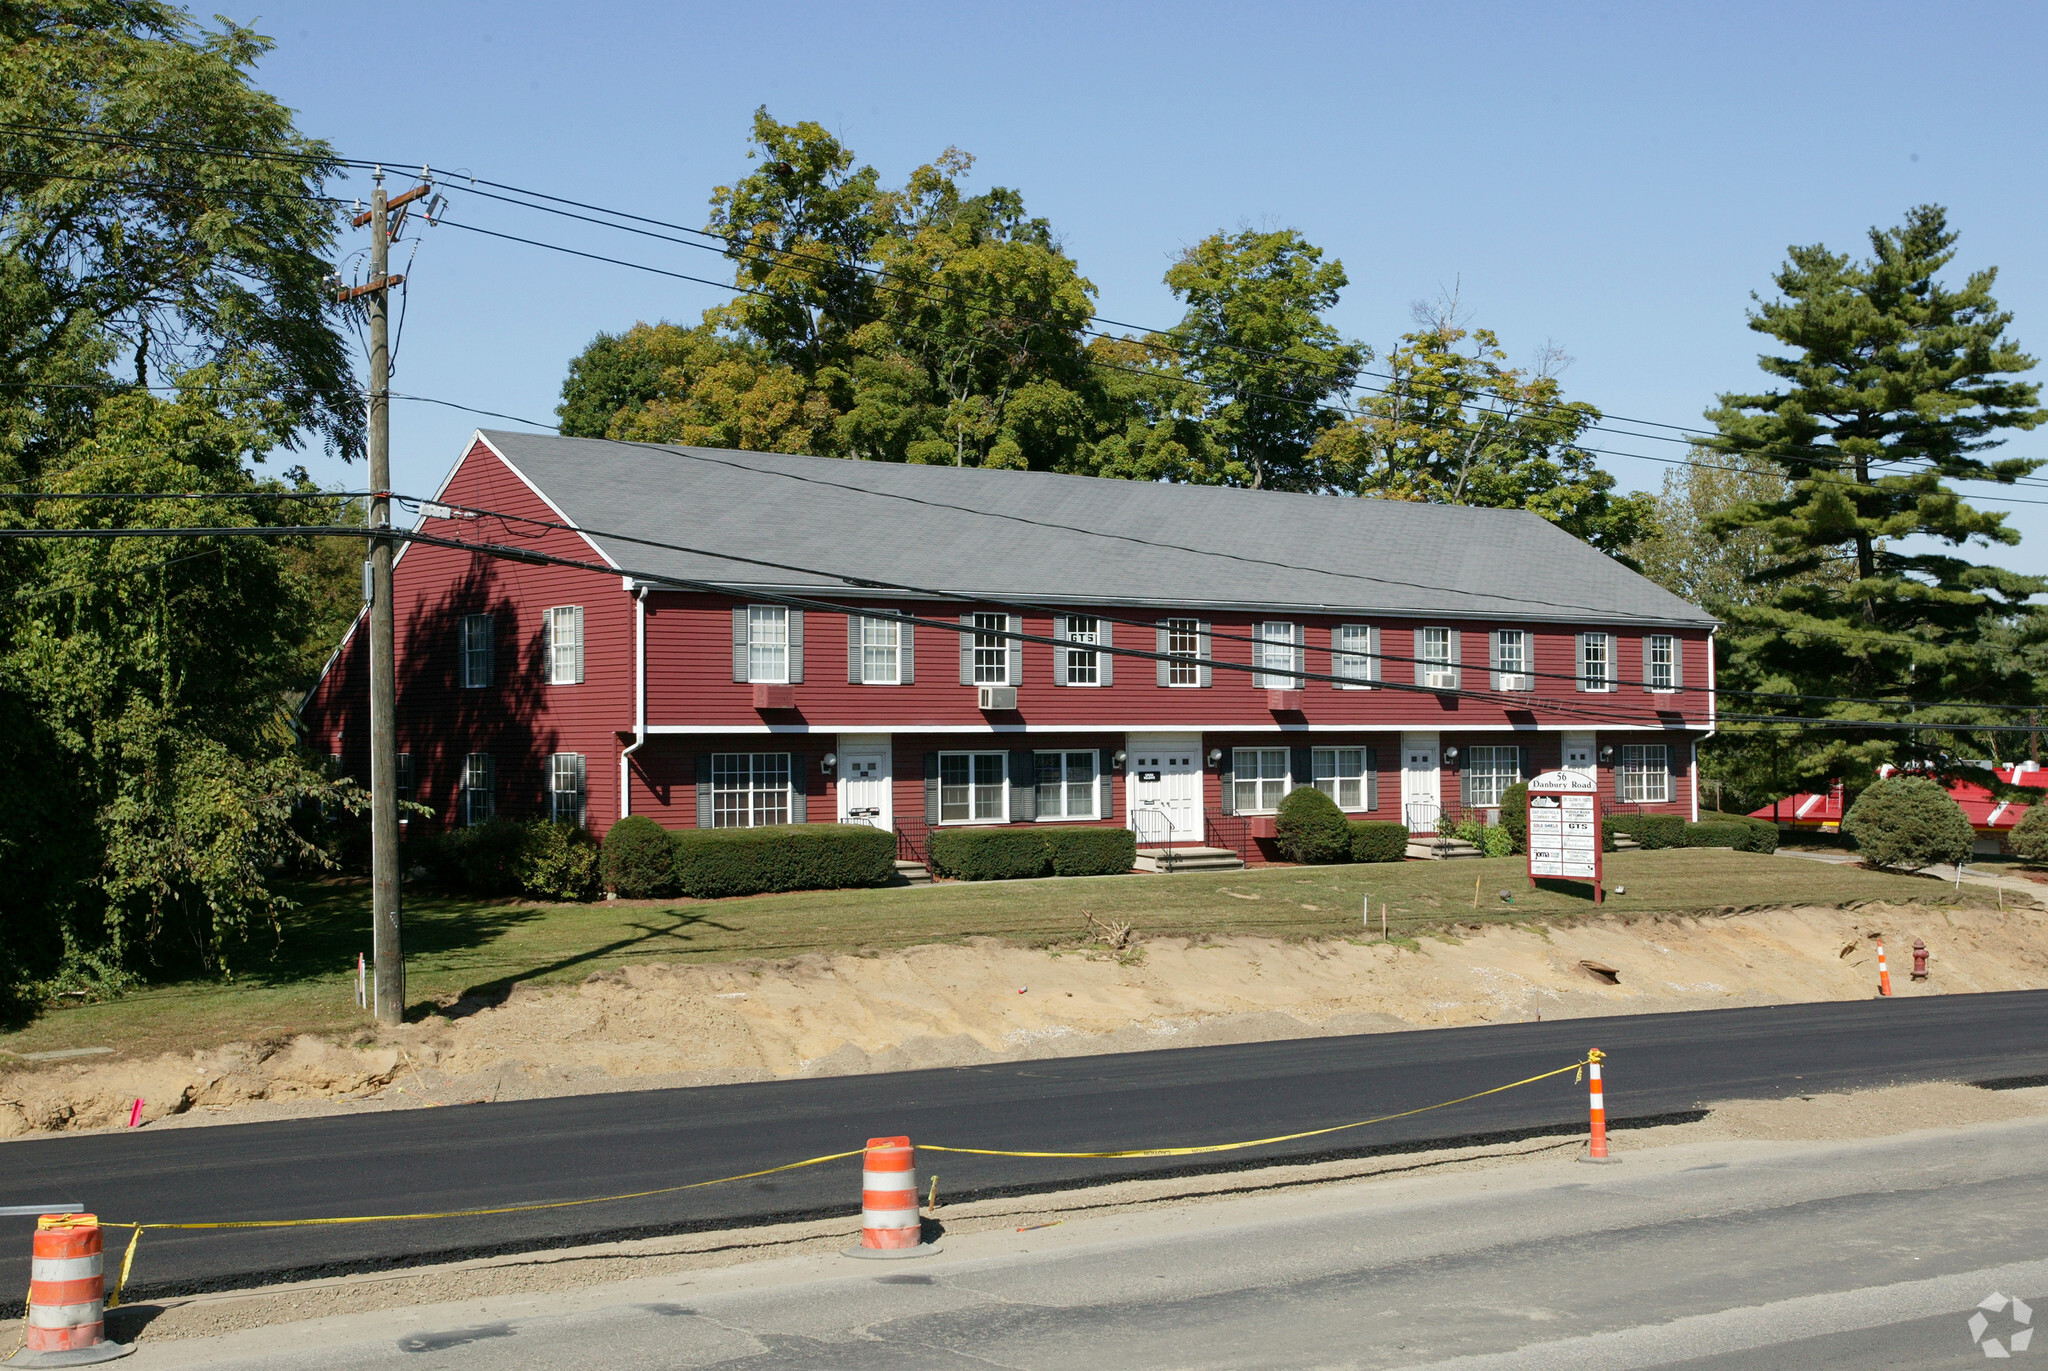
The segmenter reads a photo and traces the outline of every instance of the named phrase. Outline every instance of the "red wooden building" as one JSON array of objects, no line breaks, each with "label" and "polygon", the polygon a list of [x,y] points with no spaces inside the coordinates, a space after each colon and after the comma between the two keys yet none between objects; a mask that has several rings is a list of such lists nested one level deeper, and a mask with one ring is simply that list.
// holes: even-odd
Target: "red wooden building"
[{"label": "red wooden building", "polygon": [[[627,812],[676,828],[850,819],[897,830],[912,854],[937,825],[1050,822],[1129,825],[1144,846],[1222,847],[1259,861],[1281,795],[1314,784],[1356,816],[1402,820],[1421,833],[1494,807],[1512,780],[1561,765],[1596,773],[1612,806],[1696,815],[1696,744],[1713,726],[1712,618],[1531,513],[982,469],[958,469],[481,432],[422,513],[422,534],[522,549],[578,567],[409,543],[395,570],[401,783],[448,824],[552,812],[602,831]],[[354,775],[367,776],[365,633],[357,625],[301,708],[303,736]]]}]

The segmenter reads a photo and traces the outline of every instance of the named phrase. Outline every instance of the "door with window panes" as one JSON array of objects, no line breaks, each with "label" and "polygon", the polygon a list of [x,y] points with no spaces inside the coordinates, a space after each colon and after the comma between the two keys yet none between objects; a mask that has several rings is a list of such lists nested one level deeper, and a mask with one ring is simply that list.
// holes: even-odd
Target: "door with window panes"
[{"label": "door with window panes", "polygon": [[1201,796],[1202,786],[1201,735],[1132,735],[1126,739],[1126,783],[1128,823],[1141,845],[1183,844],[1200,843],[1203,837]]},{"label": "door with window panes", "polygon": [[889,754],[885,749],[865,750],[849,749],[841,752],[838,759],[840,820],[893,831],[893,811],[891,799],[892,774]]}]

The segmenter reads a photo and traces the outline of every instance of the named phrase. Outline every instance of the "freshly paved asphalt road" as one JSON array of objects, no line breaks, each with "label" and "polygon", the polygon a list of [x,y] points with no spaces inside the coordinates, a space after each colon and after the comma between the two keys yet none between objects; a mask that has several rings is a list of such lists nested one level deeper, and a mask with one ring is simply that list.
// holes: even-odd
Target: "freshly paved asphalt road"
[{"label": "freshly paved asphalt road", "polygon": [[[1608,1111],[1617,1120],[1667,1115],[1715,1102],[1926,1080],[1978,1080],[2048,1075],[2048,991],[1713,1011],[1313,1039],[929,1071],[565,1098],[285,1122],[16,1141],[0,1146],[0,1205],[78,1199],[108,1220],[180,1221],[409,1213],[537,1202],[654,1189],[860,1146],[868,1135],[909,1134],[916,1142],[1036,1150],[1095,1150],[1214,1142],[1294,1132],[1417,1107],[1566,1065],[1596,1045],[1608,1052]],[[857,1209],[856,1160],[741,1183],[587,1207],[482,1218],[268,1230],[148,1233],[134,1274],[137,1292],[217,1287],[525,1247],[847,1212]],[[1585,1089],[1566,1077],[1351,1133],[1232,1154],[1207,1166],[1333,1155],[1584,1124]],[[924,1155],[948,1196],[1056,1187],[1090,1179],[1186,1167],[1184,1160],[1030,1160]],[[26,1287],[29,1222],[0,1218],[0,1292]]]},{"label": "freshly paved asphalt road", "polygon": [[[1164,1371],[1168,1368],[1415,1368],[1419,1371],[1759,1371],[1982,1366],[1990,1337],[2018,1368],[2048,1357],[2048,1323],[2048,1119],[1844,1144],[1706,1143],[1628,1151],[1618,1167],[1579,1167],[1569,1151],[1484,1171],[1373,1180],[1129,1214],[1076,1217],[1055,1229],[949,1234],[938,1254],[882,1267],[822,1253],[736,1267],[644,1277],[605,1287],[483,1296],[184,1341],[141,1339],[134,1371],[305,1371],[332,1366],[494,1371],[570,1366],[818,1371]],[[1974,1329],[1970,1318],[1993,1293],[2004,1296]]]}]

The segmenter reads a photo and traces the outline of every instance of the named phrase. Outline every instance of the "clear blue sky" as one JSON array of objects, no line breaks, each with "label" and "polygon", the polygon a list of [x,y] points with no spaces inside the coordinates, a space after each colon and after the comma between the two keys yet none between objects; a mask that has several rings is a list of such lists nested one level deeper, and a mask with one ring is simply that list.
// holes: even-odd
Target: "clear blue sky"
[{"label": "clear blue sky", "polygon": [[[2048,352],[2048,265],[2042,261],[2048,10],[2036,5],[1332,5],[394,4],[274,3],[242,17],[279,41],[259,79],[345,155],[417,162],[700,226],[712,187],[741,175],[752,110],[825,123],[893,183],[950,144],[976,155],[975,183],[1013,185],[1059,232],[1112,318],[1161,327],[1179,314],[1159,278],[1177,250],[1211,232],[1247,224],[1296,227],[1343,262],[1352,281],[1334,319],[1382,351],[1409,324],[1410,304],[1456,286],[1473,323],[1495,329],[1517,360],[1553,340],[1573,358],[1566,389],[1614,415],[1693,425],[1716,391],[1754,386],[1760,339],[1743,315],[1792,242],[1861,250],[1865,231],[1924,201],[1946,204],[1963,236],[1958,268],[1993,264],[2019,340]],[[722,292],[445,229],[423,235],[394,389],[550,421],[567,361],[597,333],[660,317],[693,322]],[[724,280],[720,258],[462,197],[461,217],[483,225]],[[483,420],[424,404],[394,406],[394,481],[402,491],[430,489]],[[2048,573],[2048,486],[2018,493],[2043,505],[2006,505],[2027,541],[1999,560]],[[1623,488],[1657,489],[1663,466],[1612,460]],[[2008,451],[2048,457],[2047,430],[2019,438]],[[320,478],[361,484],[336,461],[312,461]],[[1603,445],[1676,456],[1676,446],[1608,440]]]}]

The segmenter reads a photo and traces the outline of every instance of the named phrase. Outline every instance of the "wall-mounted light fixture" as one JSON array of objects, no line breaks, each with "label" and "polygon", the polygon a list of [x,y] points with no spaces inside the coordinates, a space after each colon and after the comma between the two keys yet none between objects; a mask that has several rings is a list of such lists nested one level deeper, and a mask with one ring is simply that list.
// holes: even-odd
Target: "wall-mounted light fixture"
[{"label": "wall-mounted light fixture", "polygon": [[1126,752],[1122,750],[1118,750],[1113,753],[1111,760],[1112,768],[1116,770],[1123,770],[1126,760]]},{"label": "wall-mounted light fixture", "polygon": [[820,768],[822,773],[828,775],[832,774],[836,767],[836,753],[828,753],[820,759]]},{"label": "wall-mounted light fixture", "polygon": [[1223,751],[1219,748],[1212,748],[1207,755],[1208,764],[1212,767],[1219,767],[1223,758]]},{"label": "wall-mounted light fixture", "polygon": [[1601,761],[1612,764],[1614,754],[1614,748],[1610,745],[1599,748],[1599,756]]},{"label": "wall-mounted light fixture", "polygon": [[1459,755],[1459,749],[1455,746],[1444,749],[1443,758],[1446,763],[1455,763]]}]

